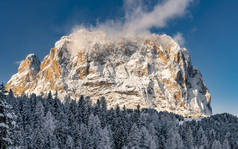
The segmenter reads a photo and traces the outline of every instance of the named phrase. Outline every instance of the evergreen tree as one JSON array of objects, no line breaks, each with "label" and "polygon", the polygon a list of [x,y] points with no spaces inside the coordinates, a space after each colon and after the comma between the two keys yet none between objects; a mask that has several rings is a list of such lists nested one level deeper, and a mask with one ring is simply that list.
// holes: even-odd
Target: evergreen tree
[{"label": "evergreen tree", "polygon": [[47,99],[49,100],[53,99],[51,91],[49,91]]},{"label": "evergreen tree", "polygon": [[165,148],[168,149],[183,149],[184,147],[182,139],[178,132],[176,128],[172,128],[170,129],[169,129],[167,137],[168,137],[166,141],[166,145]]},{"label": "evergreen tree", "polygon": [[77,118],[79,121],[79,123],[87,123],[86,116],[86,111],[87,113],[86,108],[86,103],[84,99],[84,96],[80,96],[80,98],[78,102],[78,109]]},{"label": "evergreen tree", "polygon": [[44,118],[43,129],[45,135],[48,136],[53,136],[54,131],[56,127],[56,121],[54,117],[51,113],[49,110]]},{"label": "evergreen tree", "polygon": [[31,126],[28,124],[28,126],[27,124],[24,132],[24,136],[23,134],[24,138],[24,145],[23,143],[24,147],[29,148],[33,148],[33,135],[32,131],[33,131]]},{"label": "evergreen tree", "polygon": [[58,144],[59,148],[64,148],[64,147],[66,143],[68,128],[68,120],[66,115],[64,111],[60,111],[58,118],[56,122],[55,134],[58,141]]},{"label": "evergreen tree", "polygon": [[15,146],[17,144],[13,144],[17,142],[13,142],[16,140],[12,140],[14,137],[14,132],[16,125],[16,117],[14,113],[13,114],[13,110],[12,106],[7,103],[7,100],[6,102],[8,92],[5,89],[4,85],[2,83],[0,86],[0,148],[7,148]]},{"label": "evergreen tree", "polygon": [[146,128],[146,127],[143,126],[141,129],[141,135],[140,144],[140,148],[147,149],[156,149],[156,144],[154,140],[154,139]]},{"label": "evergreen tree", "polygon": [[40,128],[38,126],[35,130],[34,128],[33,137],[33,148],[38,149],[44,149],[44,146],[46,142],[45,143],[45,138],[43,133],[42,133]]},{"label": "evergreen tree", "polygon": [[123,144],[124,146],[126,142],[126,138],[127,134],[125,130],[126,125],[125,124],[126,121],[123,120],[123,116],[121,111],[118,105],[117,105],[116,109],[112,113],[112,118],[111,116],[112,121],[112,125],[113,137],[115,143],[115,147],[118,148],[122,148]]},{"label": "evergreen tree", "polygon": [[101,99],[101,112],[100,117],[102,128],[104,128],[107,124],[107,116],[106,118],[107,114],[107,105],[106,100],[103,96]]},{"label": "evergreen tree", "polygon": [[23,107],[22,111],[22,115],[21,113],[23,126],[24,129],[27,124],[33,125],[32,124],[33,121],[34,123],[34,118],[31,114],[32,110],[31,112],[31,106],[29,100],[27,100],[27,97],[25,97],[23,98],[23,102],[22,109]]},{"label": "evergreen tree", "polygon": [[202,137],[205,132],[204,131],[202,127],[200,126],[198,131],[197,131],[195,139],[195,143],[200,146],[201,144],[202,146],[201,139]]},{"label": "evergreen tree", "polygon": [[200,147],[201,145],[204,149],[208,149],[209,145],[208,139],[207,138],[204,132],[202,135],[201,141],[200,145],[201,143]]},{"label": "evergreen tree", "polygon": [[222,149],[222,147],[220,143],[220,141],[216,140],[214,140],[212,145],[211,149]]},{"label": "evergreen tree", "polygon": [[86,125],[83,123],[82,123],[80,127],[81,136],[80,134],[81,140],[81,144],[83,149],[86,148],[84,149],[89,148],[90,144],[89,140],[90,138],[89,139],[90,135],[89,137],[89,132]]},{"label": "evergreen tree", "polygon": [[7,132],[8,128],[9,128],[7,124],[6,111],[6,92],[5,88],[3,84],[1,84],[0,87],[0,148],[6,148],[10,143],[11,145],[11,140],[8,140],[7,135],[8,135]]},{"label": "evergreen tree", "polygon": [[46,140],[45,135],[43,131],[44,125],[44,107],[41,101],[37,101],[36,108],[34,112],[33,125],[33,130],[34,128],[33,135],[33,140],[34,148],[41,149],[45,148],[44,147],[45,142],[46,144],[45,140],[45,138]]},{"label": "evergreen tree", "polygon": [[193,136],[192,132],[191,127],[188,127],[186,131],[183,133],[185,134],[184,139],[184,145],[186,149],[190,149],[193,148]]},{"label": "evergreen tree", "polygon": [[74,140],[75,148],[82,148],[81,139],[80,125],[76,120],[73,124],[73,126],[69,128],[72,130],[72,136]]},{"label": "evergreen tree", "polygon": [[227,138],[223,141],[222,148],[223,149],[231,149],[228,139]]},{"label": "evergreen tree", "polygon": [[97,115],[95,117],[92,113],[89,117],[88,123],[89,137],[89,148],[96,148],[99,143],[100,135],[101,128],[101,124],[99,119]]},{"label": "evergreen tree", "polygon": [[68,134],[66,141],[66,148],[69,149],[73,149],[75,145],[74,144],[73,138],[69,135]]},{"label": "evergreen tree", "polygon": [[112,149],[113,145],[112,138],[110,131],[106,126],[104,129],[101,129],[100,134],[100,138],[101,138],[98,144],[97,149]]},{"label": "evergreen tree", "polygon": [[34,112],[33,127],[34,128],[39,128],[41,130],[43,126],[44,120],[44,107],[41,101],[38,101],[36,105],[35,111]]},{"label": "evergreen tree", "polygon": [[128,138],[128,147],[131,148],[139,149],[140,148],[139,146],[141,139],[141,133],[136,124],[133,124],[133,125],[130,131]]}]

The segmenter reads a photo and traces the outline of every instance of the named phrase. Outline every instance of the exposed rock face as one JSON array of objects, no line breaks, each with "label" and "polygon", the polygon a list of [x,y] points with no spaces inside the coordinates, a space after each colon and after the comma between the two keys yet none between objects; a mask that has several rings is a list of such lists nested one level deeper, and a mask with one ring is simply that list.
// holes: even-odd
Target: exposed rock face
[{"label": "exposed rock face", "polygon": [[8,89],[12,89],[16,95],[20,95],[26,90],[29,88],[32,88],[36,86],[36,84],[30,83],[27,82],[33,82],[35,79],[37,75],[40,70],[40,63],[41,63],[37,57],[37,56],[33,54],[29,54],[24,61],[21,62],[19,67],[18,69],[18,73],[12,76],[10,81],[8,83],[6,87]]},{"label": "exposed rock face", "polygon": [[125,38],[112,39],[103,32],[90,32],[85,30],[81,30],[68,36],[62,37],[51,50],[49,55],[47,55],[41,64],[35,55],[29,55],[24,62],[21,63],[17,74],[13,75],[7,85],[7,89],[11,88],[16,95],[35,93],[40,95],[43,91],[46,95],[49,91],[58,92],[59,97],[63,99],[65,95],[69,95],[73,98],[78,99],[80,95],[90,96],[93,101],[103,96],[107,99],[109,107],[113,107],[117,105],[123,107],[124,105],[128,108],[136,108],[137,104],[140,104],[142,108],[154,108],[159,111],[164,110],[184,115],[198,116],[201,115],[210,115],[212,112],[210,105],[211,97],[203,81],[199,70],[193,67],[188,53],[186,49],[182,48],[170,37],[166,35],[151,35],[137,36]]}]

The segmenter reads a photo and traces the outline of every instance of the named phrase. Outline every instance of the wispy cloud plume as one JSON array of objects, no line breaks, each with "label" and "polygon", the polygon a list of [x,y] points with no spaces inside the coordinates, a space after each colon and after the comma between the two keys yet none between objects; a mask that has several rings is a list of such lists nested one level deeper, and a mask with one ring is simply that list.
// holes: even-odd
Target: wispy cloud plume
[{"label": "wispy cloud plume", "polygon": [[[152,27],[161,28],[168,26],[168,21],[174,18],[182,16],[186,14],[187,7],[188,7],[192,0],[160,0],[157,4],[152,7],[147,7],[144,0],[124,0],[124,4],[125,16],[124,20],[116,21],[118,20],[108,20],[103,23],[99,23],[95,26],[88,27],[80,26],[76,26],[73,30],[71,34],[71,41],[68,45],[71,50],[75,52],[88,50],[92,44],[89,43],[95,43],[105,41],[118,41],[126,39],[134,39],[134,37],[144,37],[151,34],[150,30]],[[177,42],[182,45],[184,44],[184,40],[182,35],[183,34],[179,33],[174,36],[174,38]]]},{"label": "wispy cloud plume", "polygon": [[194,0],[161,0],[154,6],[150,8],[152,9],[146,9],[148,8],[144,2],[143,0],[124,0],[124,3],[125,17],[123,21],[111,20],[107,20],[106,22],[97,24],[96,27],[91,27],[88,29],[93,30],[99,30],[103,31],[107,33],[116,34],[123,34],[121,35],[129,34],[133,34],[150,33],[150,29],[153,27],[158,28],[162,28],[167,26],[169,20],[170,20],[177,17],[181,17],[186,14],[188,6]]},{"label": "wispy cloud plume", "polygon": [[140,32],[149,31],[149,29],[153,27],[160,28],[165,27],[170,19],[183,16],[186,12],[187,7],[188,7],[192,0],[165,0],[161,3],[159,3],[153,7],[152,11],[147,11],[143,9],[143,3],[138,3],[140,4],[134,5],[139,1],[137,0],[125,0],[126,10],[127,11],[126,20],[124,25],[124,29],[128,32]]}]

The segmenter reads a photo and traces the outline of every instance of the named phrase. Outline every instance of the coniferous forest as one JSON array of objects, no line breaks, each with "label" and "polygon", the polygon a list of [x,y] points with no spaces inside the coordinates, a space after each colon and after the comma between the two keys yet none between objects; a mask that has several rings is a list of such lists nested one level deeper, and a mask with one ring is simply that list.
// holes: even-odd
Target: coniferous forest
[{"label": "coniferous forest", "polygon": [[23,95],[20,97],[14,97],[12,91],[7,92],[2,84],[0,90],[0,145],[1,149],[9,148],[30,149],[238,149],[238,117],[226,113],[214,115],[206,118],[196,119],[186,118],[172,113],[164,112],[160,112],[150,109],[140,109],[139,104],[136,110],[122,108],[108,109],[106,101],[104,97],[98,100],[96,104],[92,104],[89,97],[81,96],[78,100],[73,100],[68,97],[62,103],[55,94],[54,98],[50,92],[46,98],[33,94],[29,97]]}]

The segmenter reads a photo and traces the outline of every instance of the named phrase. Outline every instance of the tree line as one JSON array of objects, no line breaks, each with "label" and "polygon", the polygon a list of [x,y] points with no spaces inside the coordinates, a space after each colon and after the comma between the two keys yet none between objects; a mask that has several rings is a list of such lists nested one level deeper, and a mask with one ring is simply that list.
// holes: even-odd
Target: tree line
[{"label": "tree line", "polygon": [[128,109],[125,107],[121,109],[119,107],[108,109],[106,99],[103,97],[93,105],[89,97],[82,96],[78,99],[74,100],[67,96],[63,103],[58,99],[56,94],[53,98],[50,91],[47,97],[37,96],[33,94],[29,97],[25,95],[16,98],[11,91],[7,92],[2,84],[0,87],[0,146],[2,149],[9,148],[46,149],[50,148],[57,149],[238,149],[238,118],[228,113],[214,115],[206,118],[188,120],[182,116],[167,112],[158,112],[152,109],[141,109],[138,104],[137,109]]}]

